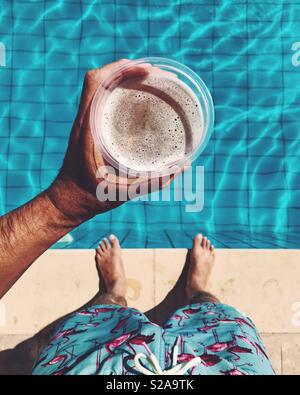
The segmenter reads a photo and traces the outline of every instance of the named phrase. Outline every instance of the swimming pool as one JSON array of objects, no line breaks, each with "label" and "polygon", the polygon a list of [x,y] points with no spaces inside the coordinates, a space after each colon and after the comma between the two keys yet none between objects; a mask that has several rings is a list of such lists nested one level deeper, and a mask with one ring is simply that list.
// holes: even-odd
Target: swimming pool
[{"label": "swimming pool", "polygon": [[186,213],[184,202],[130,202],[111,212],[100,216],[82,225],[53,248],[93,248],[100,237],[112,232],[118,235],[124,247],[188,247],[193,234],[199,230],[211,237],[215,246],[226,248],[299,248],[300,210],[300,68],[294,43],[300,42],[300,1],[266,0],[193,0],[188,1],[138,0],[93,1],[89,0],[2,0],[0,12],[0,41],[6,52],[6,64],[0,66],[0,172],[1,182],[0,205],[2,214],[22,204],[46,187],[54,178],[62,162],[72,122],[77,109],[83,76],[87,70],[124,57],[135,58],[150,56],[170,57],[187,65],[199,74],[211,91],[215,105],[216,119],[214,132],[205,150],[195,163],[204,166],[205,182],[205,207],[200,213]]}]

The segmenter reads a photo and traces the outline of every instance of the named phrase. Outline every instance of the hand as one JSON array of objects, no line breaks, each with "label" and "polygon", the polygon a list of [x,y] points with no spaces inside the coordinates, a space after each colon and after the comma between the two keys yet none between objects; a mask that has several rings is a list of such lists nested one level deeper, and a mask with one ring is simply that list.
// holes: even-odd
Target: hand
[{"label": "hand", "polygon": [[[99,201],[96,197],[96,189],[101,179],[97,178],[97,169],[107,166],[100,152],[95,149],[90,127],[89,116],[92,99],[98,87],[109,74],[117,67],[129,61],[123,60],[99,69],[89,71],[85,77],[79,109],[71,133],[68,147],[62,167],[56,179],[48,189],[25,204],[0,218],[0,297],[2,297],[35,260],[54,243],[81,223],[97,214],[110,210],[120,205],[124,201]],[[133,183],[138,194],[140,180],[134,179],[129,179],[124,183],[119,182],[120,177],[116,181],[119,192],[126,192],[125,197],[132,198],[129,193],[129,188]],[[155,70],[149,65],[132,67],[132,72],[139,75],[145,75],[149,72]],[[162,187],[173,179],[169,177],[165,180],[159,177],[158,188]]]},{"label": "hand", "polygon": [[[97,214],[110,210],[125,202],[120,200],[114,201],[99,201],[96,196],[96,189],[98,184],[101,180],[97,176],[97,169],[107,165],[101,153],[95,147],[90,127],[90,111],[92,100],[97,89],[104,79],[121,66],[131,61],[124,59],[119,61],[105,66],[99,69],[95,69],[87,72],[84,82],[79,109],[71,133],[68,147],[62,167],[56,179],[46,192],[53,205],[75,224],[80,223],[92,217]],[[131,69],[128,73],[140,76],[146,76],[150,71],[157,72],[158,69],[146,64],[144,65],[137,65]],[[159,189],[168,184],[176,175],[175,173],[171,178],[159,179],[157,184]],[[121,183],[117,185],[118,190],[127,188],[133,183],[137,183],[137,180],[127,180],[126,183]],[[120,73],[120,79],[127,76]],[[134,185],[138,192],[139,185]]]}]

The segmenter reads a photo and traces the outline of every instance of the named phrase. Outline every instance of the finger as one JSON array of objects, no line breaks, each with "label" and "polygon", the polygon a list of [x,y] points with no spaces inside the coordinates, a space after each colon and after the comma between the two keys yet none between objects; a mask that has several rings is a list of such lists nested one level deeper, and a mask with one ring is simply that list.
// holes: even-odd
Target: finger
[{"label": "finger", "polygon": [[188,161],[183,165],[182,170],[183,172],[192,166],[191,165],[192,162],[190,160]]},{"label": "finger", "polygon": [[101,83],[106,82],[103,86],[107,89],[110,85],[114,86],[124,79],[129,78],[137,77],[141,75],[145,75],[149,73],[149,69],[152,67],[151,64],[146,63],[142,64],[137,64],[133,61],[128,59],[123,59],[114,63],[101,67],[103,68],[94,69],[87,72],[85,80],[90,90],[95,92]]},{"label": "finger", "polygon": [[142,181],[139,181],[141,188],[138,189],[141,189],[143,185],[147,184],[147,189],[148,193],[151,193],[156,192],[169,185],[174,179],[181,171],[178,171],[178,173],[174,173],[169,175],[163,176],[157,176],[153,178],[151,176],[146,180]]},{"label": "finger", "polygon": [[[182,167],[174,166],[174,172],[169,175],[163,176],[159,176],[157,172],[153,177],[149,176],[146,178],[140,177],[132,179],[127,179],[129,178],[124,179],[124,183],[122,178],[118,178],[115,182],[117,185],[117,191],[119,195],[124,196],[130,187],[134,187],[136,194],[140,196],[142,190],[142,194],[144,194],[156,192],[166,187],[171,184],[174,179],[182,173],[191,166],[191,162],[186,162]],[[131,195],[131,200],[133,197]],[[128,198],[129,201],[129,195]]]},{"label": "finger", "polygon": [[152,67],[150,72],[152,73],[150,74],[158,74],[163,75],[167,77],[176,78],[178,78],[177,74],[173,73],[169,71],[164,70],[158,67],[154,66],[155,67]]},{"label": "finger", "polygon": [[166,178],[161,178],[159,188],[160,190],[170,185],[175,178],[180,174],[180,172],[176,174],[174,174],[176,173],[172,174]]},{"label": "finger", "polygon": [[100,83],[119,67],[131,61],[127,59],[123,59],[104,66],[103,67],[90,70],[86,73],[83,85],[81,96],[80,107],[87,107],[95,93]]},{"label": "finger", "polygon": [[187,163],[180,168],[179,166],[178,169],[173,172],[170,176],[165,178],[163,176],[161,179],[160,185],[160,189],[161,189],[171,184],[171,183],[175,178],[181,174],[189,167],[190,167],[190,163],[191,162]]},{"label": "finger", "polygon": [[111,78],[108,77],[101,82],[102,87],[108,90],[113,90],[117,86],[122,83],[124,83],[129,80],[133,80],[140,84],[149,73],[150,65],[145,64],[141,65],[137,65],[129,62],[122,68],[122,67],[110,76]]},{"label": "finger", "polygon": [[187,162],[182,168],[179,168],[179,170],[170,175],[170,178],[165,180],[162,180],[160,189],[164,188],[172,183],[172,182],[175,178],[181,174],[191,166],[191,162]]}]

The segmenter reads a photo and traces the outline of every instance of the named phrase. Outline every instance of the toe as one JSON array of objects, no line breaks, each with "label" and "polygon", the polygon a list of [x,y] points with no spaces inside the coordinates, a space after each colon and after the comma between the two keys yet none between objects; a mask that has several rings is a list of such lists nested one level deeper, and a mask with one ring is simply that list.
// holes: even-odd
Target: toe
[{"label": "toe", "polygon": [[109,239],[114,249],[115,248],[120,248],[119,240],[118,239],[115,235],[111,234],[109,237]]},{"label": "toe", "polygon": [[107,238],[106,237],[103,241],[104,245],[105,245],[106,249],[110,249],[111,247],[109,242]]},{"label": "toe", "polygon": [[211,246],[211,242],[208,238],[207,240],[207,247],[209,250]]},{"label": "toe", "polygon": [[207,238],[205,237],[203,237],[202,243],[202,247],[205,248],[207,248]]},{"label": "toe", "polygon": [[209,241],[207,237],[205,237],[205,248],[208,248],[208,245]]},{"label": "toe", "polygon": [[98,257],[98,258],[102,256],[102,251],[99,245],[96,249],[96,257]]},{"label": "toe", "polygon": [[99,243],[99,246],[102,252],[105,252],[106,251],[106,247],[103,240]]},{"label": "toe", "polygon": [[203,238],[202,234],[197,234],[193,240],[193,248],[198,248],[201,244]]}]

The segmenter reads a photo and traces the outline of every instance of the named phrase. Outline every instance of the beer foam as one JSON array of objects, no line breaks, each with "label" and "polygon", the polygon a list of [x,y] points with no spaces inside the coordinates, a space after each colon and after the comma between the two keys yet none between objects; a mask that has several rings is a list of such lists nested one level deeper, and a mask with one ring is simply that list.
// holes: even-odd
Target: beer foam
[{"label": "beer foam", "polygon": [[200,104],[195,94],[187,85],[175,77],[170,77],[163,74],[154,73],[149,75],[144,79],[133,79],[123,82],[112,90],[108,96],[101,111],[101,118],[102,140],[110,155],[119,163],[131,169],[139,171],[155,171],[182,159],[196,148],[201,142],[203,134],[203,117]]}]

